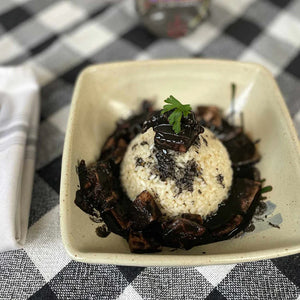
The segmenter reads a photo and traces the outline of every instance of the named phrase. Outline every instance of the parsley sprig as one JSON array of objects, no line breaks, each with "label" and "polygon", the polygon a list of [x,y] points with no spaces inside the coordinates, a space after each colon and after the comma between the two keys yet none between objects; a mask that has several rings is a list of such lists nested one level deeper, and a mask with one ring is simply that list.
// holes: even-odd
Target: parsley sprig
[{"label": "parsley sprig", "polygon": [[162,109],[161,114],[163,114],[169,111],[174,110],[170,115],[168,118],[169,123],[172,125],[172,128],[177,135],[181,130],[181,122],[182,116],[187,117],[190,112],[191,114],[191,106],[188,104],[184,105],[172,95],[170,95],[165,101],[166,105],[163,106],[163,111]]}]

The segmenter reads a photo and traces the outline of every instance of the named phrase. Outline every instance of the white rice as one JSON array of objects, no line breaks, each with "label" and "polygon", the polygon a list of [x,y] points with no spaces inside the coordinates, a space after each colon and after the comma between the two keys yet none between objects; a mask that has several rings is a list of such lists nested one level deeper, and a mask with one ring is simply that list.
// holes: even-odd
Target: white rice
[{"label": "white rice", "polygon": [[[186,153],[182,153],[168,150],[174,157],[176,168],[176,172],[182,172],[180,167],[184,168],[188,161],[193,160],[196,162],[199,175],[194,178],[193,187],[193,191],[183,190],[181,193],[174,179],[167,178],[165,182],[161,180],[157,168],[157,160],[154,153],[154,137],[155,133],[151,127],[146,133],[140,134],[133,139],[129,145],[121,166],[121,179],[123,187],[132,201],[144,190],[149,191],[155,198],[163,213],[169,216],[175,216],[184,213],[188,213],[199,214],[204,218],[217,210],[220,203],[227,198],[232,182],[232,171],[230,159],[226,149],[210,130],[205,129],[204,133],[199,135],[200,143],[191,146]],[[142,165],[136,165],[137,158],[142,158]],[[223,181],[220,183],[220,173],[223,177]],[[203,139],[204,137],[207,142],[207,146]]]}]

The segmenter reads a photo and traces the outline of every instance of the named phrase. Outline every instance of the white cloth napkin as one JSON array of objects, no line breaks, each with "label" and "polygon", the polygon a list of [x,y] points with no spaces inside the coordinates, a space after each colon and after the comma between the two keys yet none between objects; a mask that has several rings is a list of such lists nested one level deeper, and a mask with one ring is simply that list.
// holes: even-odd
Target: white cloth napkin
[{"label": "white cloth napkin", "polygon": [[35,153],[35,145],[37,137],[37,131],[39,119],[39,90],[38,85],[33,74],[29,68],[20,66],[21,67],[1,67],[0,70],[0,252],[20,248],[25,242],[27,231],[34,173]]}]

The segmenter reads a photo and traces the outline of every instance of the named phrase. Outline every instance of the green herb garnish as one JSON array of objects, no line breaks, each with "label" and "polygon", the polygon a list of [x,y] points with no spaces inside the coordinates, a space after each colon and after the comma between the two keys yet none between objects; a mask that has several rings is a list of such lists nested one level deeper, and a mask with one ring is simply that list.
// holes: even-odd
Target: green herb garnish
[{"label": "green herb garnish", "polygon": [[261,194],[272,191],[273,187],[272,189],[272,186],[266,186],[261,189]]},{"label": "green herb garnish", "polygon": [[177,135],[181,130],[181,122],[182,116],[187,117],[191,112],[191,107],[189,104],[183,105],[181,102],[171,95],[165,101],[166,105],[163,106],[163,111],[162,109],[161,114],[163,114],[169,111],[174,110],[170,115],[168,118],[169,123],[172,125],[172,128]]}]

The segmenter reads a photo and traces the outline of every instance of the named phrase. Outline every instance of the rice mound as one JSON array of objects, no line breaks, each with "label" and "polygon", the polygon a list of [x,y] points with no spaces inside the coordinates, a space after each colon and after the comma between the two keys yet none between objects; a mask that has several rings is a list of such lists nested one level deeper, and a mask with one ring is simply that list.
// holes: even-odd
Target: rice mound
[{"label": "rice mound", "polygon": [[160,178],[160,174],[158,170],[158,162],[155,156],[156,150],[154,144],[154,139],[155,133],[151,127],[145,133],[137,135],[130,143],[127,150],[121,165],[121,180],[124,190],[132,201],[144,190],[149,191],[154,197],[162,212],[168,216],[174,216],[186,213],[199,214],[204,218],[217,210],[220,203],[227,198],[232,182],[233,170],[232,172],[231,163],[227,150],[211,131],[205,128],[205,132],[199,135],[199,141],[191,146],[186,153],[182,153],[171,150],[167,151],[173,157],[175,164],[175,169],[179,176],[188,161],[196,162],[197,176],[193,177],[192,188],[180,190],[175,179],[167,178],[164,182]]}]

